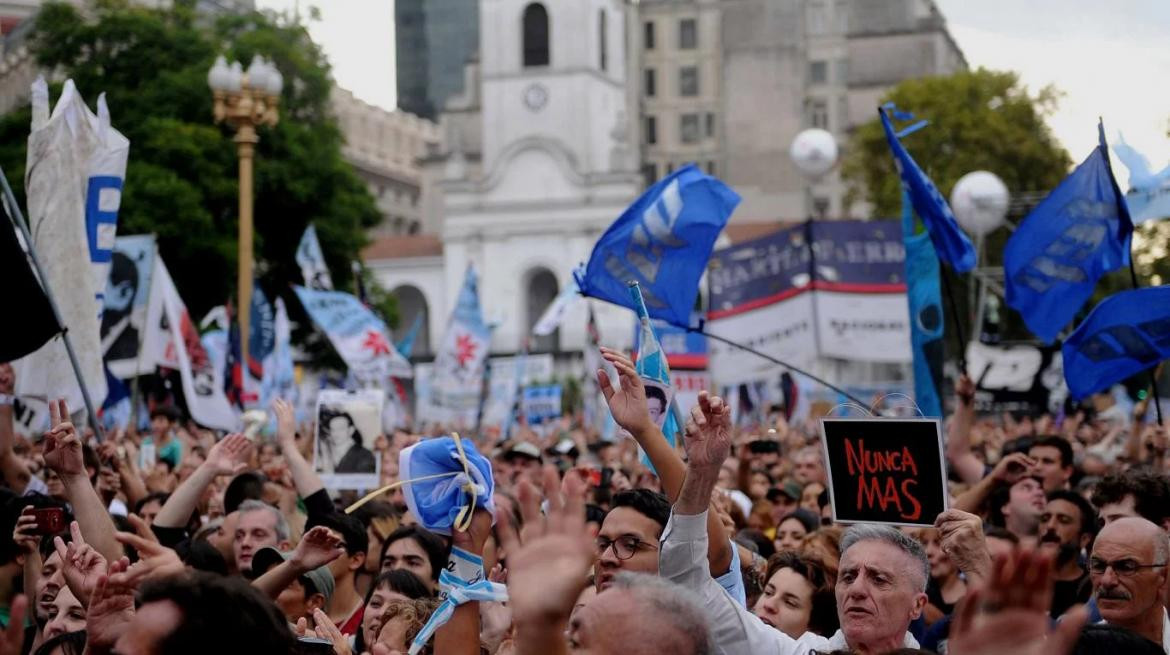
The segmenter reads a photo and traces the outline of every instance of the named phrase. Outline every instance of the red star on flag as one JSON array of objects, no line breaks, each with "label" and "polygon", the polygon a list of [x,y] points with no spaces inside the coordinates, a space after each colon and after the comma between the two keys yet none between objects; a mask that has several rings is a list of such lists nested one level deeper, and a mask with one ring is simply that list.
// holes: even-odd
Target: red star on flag
[{"label": "red star on flag", "polygon": [[471,335],[464,334],[456,336],[456,358],[461,368],[466,367],[468,362],[475,358],[477,344]]},{"label": "red star on flag", "polygon": [[384,336],[375,330],[371,330],[367,332],[364,342],[361,346],[365,349],[369,349],[373,352],[373,356],[386,355],[390,354],[390,347]]}]

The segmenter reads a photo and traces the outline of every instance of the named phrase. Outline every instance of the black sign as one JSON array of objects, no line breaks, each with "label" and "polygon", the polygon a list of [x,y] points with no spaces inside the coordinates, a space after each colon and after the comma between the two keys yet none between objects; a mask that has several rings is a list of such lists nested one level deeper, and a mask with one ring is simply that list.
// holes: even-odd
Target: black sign
[{"label": "black sign", "polygon": [[878,523],[921,526],[933,525],[937,515],[947,509],[947,492],[940,421],[936,419],[886,419],[882,418],[848,419],[823,418],[821,422],[821,433],[826,459],[834,521],[845,523]]}]

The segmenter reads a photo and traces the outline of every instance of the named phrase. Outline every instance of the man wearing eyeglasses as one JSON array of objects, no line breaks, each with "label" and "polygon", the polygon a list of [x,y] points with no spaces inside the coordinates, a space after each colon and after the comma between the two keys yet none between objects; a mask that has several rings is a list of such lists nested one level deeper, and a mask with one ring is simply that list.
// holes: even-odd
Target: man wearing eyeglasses
[{"label": "man wearing eyeglasses", "polygon": [[596,568],[595,583],[598,593],[612,585],[618,573],[623,572],[658,574],[659,537],[670,515],[670,503],[664,495],[645,489],[635,489],[618,493],[613,498],[611,507],[602,524],[597,538],[598,560]]},{"label": "man wearing eyeglasses", "polygon": [[1163,645],[1164,650],[1170,655],[1170,621],[1162,601],[1162,590],[1167,581],[1167,563],[1170,556],[1170,539],[1160,527],[1144,518],[1120,518],[1105,526],[1097,537],[1089,563],[1089,569],[1098,608],[1105,623],[1125,628]]}]

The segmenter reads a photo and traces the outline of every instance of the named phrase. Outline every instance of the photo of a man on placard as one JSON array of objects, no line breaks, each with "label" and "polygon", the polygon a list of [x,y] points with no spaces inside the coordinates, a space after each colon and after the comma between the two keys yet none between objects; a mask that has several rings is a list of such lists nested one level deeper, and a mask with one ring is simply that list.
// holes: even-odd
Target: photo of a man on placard
[{"label": "photo of a man on placard", "polygon": [[385,395],[379,390],[365,390],[350,392],[339,390],[323,390],[318,393],[316,441],[314,447],[314,467],[329,489],[371,489],[377,485],[380,466],[379,458],[373,452],[374,442],[381,433],[381,418]]},{"label": "photo of a man on placard", "polygon": [[642,380],[645,388],[647,403],[647,409],[651,418],[660,429],[664,426],[669,409],[673,391],[669,386],[644,378]]}]

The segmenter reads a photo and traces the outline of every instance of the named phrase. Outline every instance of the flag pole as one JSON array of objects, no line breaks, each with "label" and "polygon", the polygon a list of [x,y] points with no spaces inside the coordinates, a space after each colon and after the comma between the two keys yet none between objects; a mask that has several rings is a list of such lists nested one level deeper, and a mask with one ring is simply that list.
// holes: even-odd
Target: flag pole
[{"label": "flag pole", "polygon": [[81,373],[80,365],[68,334],[68,328],[64,324],[55,299],[49,286],[47,278],[39,262],[32,244],[33,243],[24,218],[1,166],[0,168],[0,183],[3,187],[3,199],[10,220],[20,232],[26,245],[26,253],[36,272],[57,323],[62,326],[61,336],[81,391],[90,424],[99,442],[104,440],[104,435],[97,417],[89,391]]},{"label": "flag pole", "polygon": [[[1160,396],[1157,379],[1157,366],[1147,370],[1157,419],[1159,425],[1166,425],[1163,421],[1163,415],[1160,403]],[[1139,283],[1134,263],[1132,253],[1129,259],[1129,268],[1132,285],[1134,289],[1139,289]]]}]

